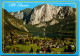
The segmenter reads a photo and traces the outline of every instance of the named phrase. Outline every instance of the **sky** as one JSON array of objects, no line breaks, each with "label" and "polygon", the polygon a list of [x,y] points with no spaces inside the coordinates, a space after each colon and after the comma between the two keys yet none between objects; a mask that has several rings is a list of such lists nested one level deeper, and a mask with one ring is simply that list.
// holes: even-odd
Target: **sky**
[{"label": "sky", "polygon": [[72,2],[4,2],[3,4],[3,8],[9,12],[15,12],[26,9],[27,8],[31,8],[32,9],[37,6],[43,4],[47,3],[47,4],[55,6],[69,6],[75,8],[76,8],[76,4]]}]

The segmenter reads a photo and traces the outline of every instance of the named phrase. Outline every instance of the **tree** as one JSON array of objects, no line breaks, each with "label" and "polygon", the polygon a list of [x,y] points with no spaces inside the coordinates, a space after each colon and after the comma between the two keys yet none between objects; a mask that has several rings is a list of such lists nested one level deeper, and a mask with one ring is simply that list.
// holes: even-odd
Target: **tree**
[{"label": "tree", "polygon": [[11,31],[10,33],[11,38],[12,42],[12,46],[13,44],[13,35],[14,35]]},{"label": "tree", "polygon": [[39,53],[39,49],[38,48],[36,52]]},{"label": "tree", "polygon": [[31,47],[30,53],[33,52],[33,48]]},{"label": "tree", "polygon": [[19,44],[23,44],[23,39],[20,39],[18,42]]},{"label": "tree", "polygon": [[51,51],[49,46],[46,51],[47,52],[51,52]]},{"label": "tree", "polygon": [[67,50],[65,47],[64,52],[74,52],[71,47],[72,46],[68,46],[68,48]]}]

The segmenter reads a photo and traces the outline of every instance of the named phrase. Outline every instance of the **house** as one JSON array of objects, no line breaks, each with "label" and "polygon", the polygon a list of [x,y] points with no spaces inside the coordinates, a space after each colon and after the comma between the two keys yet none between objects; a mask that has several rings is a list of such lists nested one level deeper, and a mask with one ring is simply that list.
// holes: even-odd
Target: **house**
[{"label": "house", "polygon": [[72,47],[76,47],[74,45],[70,45]]}]

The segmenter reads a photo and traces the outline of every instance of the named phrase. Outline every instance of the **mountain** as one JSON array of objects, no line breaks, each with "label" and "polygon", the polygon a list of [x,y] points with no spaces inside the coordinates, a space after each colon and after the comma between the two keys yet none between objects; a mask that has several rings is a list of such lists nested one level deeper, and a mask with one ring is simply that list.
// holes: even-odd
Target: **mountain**
[{"label": "mountain", "polygon": [[5,16],[3,18],[3,22],[4,30],[7,31],[14,31],[12,30],[24,31],[28,32],[28,31],[25,26],[24,26],[22,21],[18,19],[17,19],[9,13],[4,9],[2,9],[3,13],[2,15]]},{"label": "mountain", "polygon": [[[25,20],[27,24],[28,23],[32,25],[38,25],[35,27],[41,27],[46,25],[45,22],[49,22],[50,25],[53,25],[60,22],[58,21],[58,20],[62,19],[66,18],[67,16],[71,16],[76,14],[76,9],[68,6],[64,6],[60,7],[61,6],[56,6],[50,5],[46,3],[46,4],[39,5],[33,8],[34,9],[27,8],[23,10],[16,12],[11,12],[10,14],[17,18],[21,20],[21,18],[24,22]],[[57,20],[56,19],[57,17],[59,19]]]},{"label": "mountain", "polygon": [[23,10],[21,10],[21,12],[25,12],[27,14],[33,9],[27,8]]},{"label": "mountain", "polygon": [[[40,5],[32,9],[32,10],[28,15],[27,20],[28,18],[28,24],[26,24],[32,26],[28,28],[27,26],[27,29],[31,30],[29,31],[40,32],[44,32],[47,34],[44,34],[48,37],[53,37],[53,35],[58,34],[57,36],[60,37],[60,36],[63,37],[75,37],[76,27],[76,9],[68,6],[61,6],[63,7],[58,6],[58,7],[51,5],[47,4],[44,4]],[[32,27],[33,25],[35,29],[36,30],[31,29]],[[45,28],[45,32],[44,30]]]},{"label": "mountain", "polygon": [[14,16],[16,18],[24,21],[24,25],[26,22],[25,21],[27,17],[27,13],[28,15],[29,13],[32,9],[28,8],[25,9],[17,12],[10,12],[10,14]]},{"label": "mountain", "polygon": [[24,18],[24,13],[20,11],[16,12],[11,12],[11,16],[12,15],[17,18],[21,20],[22,19]]},{"label": "mountain", "polygon": [[[48,37],[54,37],[57,35],[54,34],[59,34],[57,36],[57,37],[61,37],[59,36],[64,37],[75,37],[76,27],[75,28],[76,24],[76,9],[68,6],[60,6],[62,7],[58,6],[55,6],[47,4],[41,4],[43,5],[39,5],[35,7],[32,9],[26,10],[28,9],[23,10],[19,12],[16,13],[20,13],[25,12],[26,14],[26,15],[23,21],[24,22],[26,27],[29,31],[30,32],[31,32],[35,35],[41,36],[39,35],[43,36],[41,35],[45,32],[45,35]],[[55,36],[52,36],[54,35],[55,35]],[[44,30],[45,28],[45,31]]]},{"label": "mountain", "polygon": [[[52,21],[50,23],[50,25],[53,25],[60,22],[54,18],[63,19],[67,16],[69,16],[76,13],[74,8],[68,6],[62,7],[58,7],[51,5],[47,4],[43,4],[41,5],[40,5],[34,8],[31,13],[30,18],[30,19],[29,23],[33,25],[38,24],[39,24],[37,27],[45,26],[44,22]],[[43,23],[43,24],[42,25],[42,23]]]}]

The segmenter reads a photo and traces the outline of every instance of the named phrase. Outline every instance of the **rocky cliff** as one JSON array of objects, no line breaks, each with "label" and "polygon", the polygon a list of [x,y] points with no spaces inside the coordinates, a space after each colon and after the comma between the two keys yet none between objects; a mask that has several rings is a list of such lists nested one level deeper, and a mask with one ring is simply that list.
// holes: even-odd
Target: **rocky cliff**
[{"label": "rocky cliff", "polygon": [[[67,35],[67,34],[71,36],[68,36],[69,37],[75,37],[76,27],[75,28],[76,24],[76,8],[74,8],[67,6],[60,6],[62,7],[58,6],[55,6],[47,4],[41,4],[43,5],[39,5],[33,8],[34,9],[28,9],[27,11],[27,9],[17,12],[13,12],[9,15],[8,16],[8,21],[10,21],[10,24],[14,26],[19,28],[19,29],[23,28],[23,27],[22,23],[25,24],[23,25],[27,27],[23,29],[28,29],[28,31],[26,30],[28,32],[32,32],[34,33],[33,34],[37,35],[41,35],[36,33],[36,34],[33,32],[37,32],[39,33],[39,31],[42,35],[42,32],[47,32],[46,33],[45,35],[49,37],[54,37],[53,34],[54,33],[59,33]],[[15,21],[17,19],[23,20],[23,21],[20,25],[20,21],[19,23],[15,23],[17,22]],[[9,16],[13,17],[11,16],[12,15],[16,17],[15,19],[15,20],[14,20],[14,19],[10,19]],[[63,36],[62,34],[62,37],[67,37],[67,36]],[[45,28],[45,31],[44,30]]]},{"label": "rocky cliff", "polygon": [[27,15],[32,9],[28,8],[25,9],[17,12],[10,12],[10,14],[14,16],[16,18],[22,20],[26,19]]},{"label": "rocky cliff", "polygon": [[[21,20],[23,20],[23,24],[27,24],[28,23],[32,25],[36,25],[36,27],[39,27],[46,26],[46,22],[50,22],[47,24],[52,25],[59,23],[59,19],[63,19],[67,17],[67,16],[71,16],[76,14],[76,9],[68,6],[64,6],[60,7],[61,6],[56,6],[50,5],[46,3],[46,4],[39,5],[35,7],[31,10],[32,9],[27,8],[21,11],[15,12],[11,12],[11,16],[12,15],[17,18]],[[56,18],[57,18],[57,19],[56,20]]]},{"label": "rocky cliff", "polygon": [[12,15],[17,18],[19,19],[23,19],[24,15],[24,13],[20,11],[16,12],[11,12],[11,16]]},{"label": "rocky cliff", "polygon": [[[35,25],[38,24],[37,27],[45,26],[45,24],[44,24],[45,22],[49,22],[50,21],[50,25],[53,25],[60,22],[54,18],[58,18],[58,19],[64,19],[65,17],[72,15],[76,13],[76,10],[73,8],[68,6],[63,6],[63,7],[60,7],[58,6],[57,8],[56,6],[50,5],[49,4],[43,4],[36,7],[32,11],[30,16],[30,21],[29,22],[30,24]],[[43,23],[43,24],[42,24]]]}]

